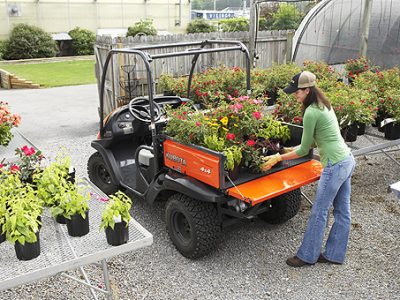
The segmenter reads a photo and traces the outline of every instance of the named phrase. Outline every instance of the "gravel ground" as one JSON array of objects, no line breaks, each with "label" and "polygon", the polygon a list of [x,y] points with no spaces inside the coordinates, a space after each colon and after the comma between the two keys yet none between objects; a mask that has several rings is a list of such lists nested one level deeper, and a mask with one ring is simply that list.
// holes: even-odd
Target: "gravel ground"
[{"label": "gravel ground", "polygon": [[[206,257],[196,260],[186,259],[177,252],[168,237],[164,220],[164,202],[156,203],[153,207],[134,200],[132,214],[137,221],[153,234],[154,242],[152,246],[111,259],[109,263],[114,299],[386,299],[400,299],[400,249],[398,240],[400,236],[400,201],[387,191],[389,184],[399,181],[400,167],[382,154],[357,157],[357,167],[353,178],[352,205],[352,229],[348,248],[346,264],[340,266],[323,264],[297,269],[289,268],[285,263],[287,257],[294,254],[301,241],[310,211],[310,206],[305,200],[298,215],[286,223],[279,225],[269,225],[259,220],[242,222],[226,229],[216,250]],[[39,282],[0,292],[0,299],[90,299],[89,290],[59,275]],[[38,145],[50,158],[63,146],[69,150],[79,176],[86,176],[86,162],[92,151],[89,143],[96,135],[95,121],[85,120],[89,124],[86,131],[80,128],[79,137],[64,136],[62,131],[56,136],[51,133],[58,128],[46,128],[52,139],[38,138]],[[1,98],[7,98],[27,120],[31,113],[28,106],[21,107],[16,99],[13,103],[14,93],[2,93]],[[102,272],[98,267],[90,266],[86,270],[95,283],[102,284]],[[312,199],[316,188],[315,183],[303,188],[304,192]],[[24,133],[29,132],[34,143],[33,128],[20,128]],[[391,154],[400,162],[400,150]],[[96,115],[92,113],[91,119],[96,121]],[[359,145],[366,141],[360,138]]]}]

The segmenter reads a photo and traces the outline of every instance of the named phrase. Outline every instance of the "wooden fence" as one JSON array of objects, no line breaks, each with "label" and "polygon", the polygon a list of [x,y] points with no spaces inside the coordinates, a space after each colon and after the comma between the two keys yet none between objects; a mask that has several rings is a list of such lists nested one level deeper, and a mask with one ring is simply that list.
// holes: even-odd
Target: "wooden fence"
[{"label": "wooden fence", "polygon": [[[105,115],[117,107],[126,103],[133,97],[147,94],[147,85],[145,67],[140,58],[130,55],[117,54],[112,58],[106,77],[104,101],[105,105],[104,110]],[[190,42],[208,40],[238,40],[249,46],[249,32],[216,33],[203,33],[197,34],[162,36],[123,37],[113,38],[109,36],[98,36],[95,47],[97,81],[99,86],[105,60],[110,49],[141,47],[146,45],[169,44],[183,42]],[[256,48],[257,59],[255,63],[256,67],[264,68],[271,67],[274,63],[279,64],[285,63],[290,60],[293,31],[263,31],[258,33]],[[155,60],[151,62],[152,71],[156,84],[160,74],[170,74],[174,76],[184,76],[189,74],[193,56],[180,56]],[[230,52],[219,52],[200,56],[196,66],[196,72],[200,72],[210,67],[220,65],[245,67],[245,55],[238,51]],[[185,47],[174,47],[167,49],[157,49],[145,51],[151,55],[169,52],[185,51]]]}]

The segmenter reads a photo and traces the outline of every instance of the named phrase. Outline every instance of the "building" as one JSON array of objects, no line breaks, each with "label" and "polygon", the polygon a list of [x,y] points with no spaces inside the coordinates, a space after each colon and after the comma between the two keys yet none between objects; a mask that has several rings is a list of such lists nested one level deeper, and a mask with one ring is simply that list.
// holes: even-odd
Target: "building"
[{"label": "building", "polygon": [[148,18],[152,19],[155,26],[160,32],[180,33],[184,33],[190,20],[190,0],[70,0],[66,1],[58,0],[0,0],[0,39],[4,39],[8,37],[10,31],[16,23],[26,23],[37,26],[49,33],[55,33],[66,32],[78,26],[96,32],[99,28],[104,30],[118,28],[126,28],[133,25],[136,22]]}]

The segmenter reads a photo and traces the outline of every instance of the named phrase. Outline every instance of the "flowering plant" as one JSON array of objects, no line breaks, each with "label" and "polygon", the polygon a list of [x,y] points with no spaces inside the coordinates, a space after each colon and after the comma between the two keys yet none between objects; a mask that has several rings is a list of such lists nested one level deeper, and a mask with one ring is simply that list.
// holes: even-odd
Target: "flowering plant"
[{"label": "flowering plant", "polygon": [[252,99],[246,96],[242,96],[238,98],[229,97],[229,102],[222,101],[218,107],[200,112],[196,112],[189,107],[184,105],[174,110],[168,108],[167,112],[169,119],[166,128],[166,133],[170,136],[174,138],[179,142],[200,145],[216,151],[224,153],[227,159],[225,165],[226,170],[231,170],[242,161],[245,166],[254,170],[258,170],[261,163],[261,157],[269,151],[278,148],[277,144],[279,140],[286,141],[290,136],[290,132],[287,126],[283,125],[271,116],[263,113],[263,100]]},{"label": "flowering plant", "polygon": [[371,69],[372,67],[370,60],[366,57],[365,56],[361,56],[355,59],[350,59],[346,61],[345,65],[345,69],[349,78],[354,78],[361,73],[362,73]]},{"label": "flowering plant", "polygon": [[286,94],[283,90],[279,90],[278,94],[278,98],[275,109],[273,113],[277,118],[283,120],[284,122],[302,125],[302,119],[301,104],[297,102],[293,94]]},{"label": "flowering plant", "polygon": [[340,78],[340,74],[336,72],[333,68],[326,63],[324,62],[317,62],[307,60],[303,62],[304,70],[308,71],[316,75],[317,80],[326,79],[336,81]]},{"label": "flowering plant", "polygon": [[19,159],[17,163],[16,162],[16,167],[18,167],[20,174],[21,180],[25,181],[29,179],[36,171],[37,173],[39,166],[40,168],[40,163],[44,157],[40,150],[36,150],[32,147],[29,147],[25,145],[25,146],[16,149],[15,152]]},{"label": "flowering plant", "polygon": [[12,139],[13,138],[13,134],[11,132],[11,128],[14,127],[18,127],[19,124],[21,119],[19,115],[15,114],[11,114],[7,102],[0,101],[0,146],[7,146]]}]

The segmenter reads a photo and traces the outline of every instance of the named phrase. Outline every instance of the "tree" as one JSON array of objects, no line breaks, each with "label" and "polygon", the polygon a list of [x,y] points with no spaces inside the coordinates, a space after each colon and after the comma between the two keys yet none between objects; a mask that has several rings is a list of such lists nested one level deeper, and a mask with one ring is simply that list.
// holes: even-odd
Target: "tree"
[{"label": "tree", "polygon": [[303,16],[302,15],[297,9],[294,5],[288,4],[281,4],[279,7],[278,11],[272,15],[273,20],[272,29],[277,30],[297,29],[300,23]]}]

